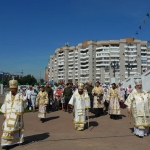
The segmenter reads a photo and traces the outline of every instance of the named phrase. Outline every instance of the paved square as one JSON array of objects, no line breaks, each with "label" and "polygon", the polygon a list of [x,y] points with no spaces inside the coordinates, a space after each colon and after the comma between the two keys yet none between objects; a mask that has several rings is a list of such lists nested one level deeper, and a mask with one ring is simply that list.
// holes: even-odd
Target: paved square
[{"label": "paved square", "polygon": [[[87,149],[96,150],[140,150],[138,149],[146,150],[150,149],[149,143],[150,141],[150,137],[148,136],[141,139],[133,135],[131,130],[132,126],[129,122],[131,122],[127,116],[126,110],[122,110],[123,117],[119,120],[111,120],[108,115],[97,118],[92,118],[93,114],[90,113],[90,128],[83,131],[74,131],[74,125],[72,121],[72,115],[62,111],[58,111],[47,114],[47,118],[45,123],[41,123],[37,116],[38,112],[32,113],[26,113],[24,116],[25,130],[24,134],[25,138],[25,144],[11,148],[14,150],[25,150],[29,149],[34,150],[66,150],[64,149],[71,150],[83,150]],[[3,121],[3,116],[0,115],[1,126]],[[0,135],[2,134],[2,130],[0,130]]]}]

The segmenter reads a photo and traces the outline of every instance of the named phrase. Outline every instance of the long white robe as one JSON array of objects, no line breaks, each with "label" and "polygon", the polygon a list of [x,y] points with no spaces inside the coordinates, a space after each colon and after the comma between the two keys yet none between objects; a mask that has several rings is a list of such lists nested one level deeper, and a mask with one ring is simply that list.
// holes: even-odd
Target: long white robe
[{"label": "long white robe", "polygon": [[131,111],[131,116],[133,120],[134,128],[134,134],[141,136],[147,135],[149,126],[150,126],[150,95],[146,92],[142,90],[134,89],[130,95],[129,94],[128,98],[125,103]]},{"label": "long white robe", "polygon": [[46,91],[42,92],[43,91],[40,91],[37,96],[36,99],[36,106],[39,106],[39,112],[38,117],[41,118],[46,118],[46,107],[48,103],[48,95]]},{"label": "long white robe", "polygon": [[108,113],[111,115],[120,115],[121,113],[119,101],[123,101],[123,99],[119,92],[117,88],[116,89],[110,88],[110,89],[107,96],[107,101],[109,104],[109,108]]},{"label": "long white robe", "polygon": [[92,95],[94,96],[93,108],[104,108],[103,94],[104,94],[103,88],[99,86],[100,87],[94,87],[92,91]]},{"label": "long white robe", "polygon": [[86,122],[85,120],[86,118],[86,114],[85,110],[86,108],[90,108],[90,99],[87,93],[88,92],[83,92],[83,93],[81,96],[78,92],[78,90],[76,90],[72,96],[72,97],[69,102],[70,105],[74,106],[74,123],[77,124],[82,125],[82,128],[81,126],[78,127],[82,129],[84,128],[83,124],[87,123]]},{"label": "long white robe", "polygon": [[3,132],[1,140],[1,146],[8,146],[16,144],[24,142],[23,141],[23,133],[24,129],[23,116],[24,110],[27,106],[27,102],[26,102],[25,98],[22,93],[18,93],[14,96],[13,97],[10,91],[6,96],[4,103],[2,106],[0,111],[3,113],[6,118],[3,124],[3,128],[2,126]]}]

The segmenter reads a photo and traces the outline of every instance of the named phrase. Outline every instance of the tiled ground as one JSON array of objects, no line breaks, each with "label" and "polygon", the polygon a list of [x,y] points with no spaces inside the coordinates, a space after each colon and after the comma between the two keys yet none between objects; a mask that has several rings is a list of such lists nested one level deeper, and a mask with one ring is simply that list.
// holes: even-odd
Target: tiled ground
[{"label": "tiled ground", "polygon": [[[90,117],[90,128],[83,131],[75,131],[74,126],[72,120],[72,115],[62,111],[58,111],[47,114],[47,118],[46,122],[42,124],[38,118],[37,113],[27,113],[24,115],[25,129],[25,143],[22,145],[13,148],[11,149],[18,150],[30,150],[28,149],[35,150],[66,150],[64,149],[71,150],[90,150],[88,149],[95,150],[141,150],[139,149],[145,150],[149,150],[150,148],[149,144],[150,138],[149,136],[141,139],[133,135],[131,131],[132,126],[129,122],[129,118],[127,116],[126,110],[122,110],[123,117],[119,120],[111,120],[108,115],[97,118]],[[3,121],[3,117],[1,114],[0,119],[1,125]],[[0,135],[2,134],[2,130],[0,130]],[[91,116],[94,114],[88,114]]]}]

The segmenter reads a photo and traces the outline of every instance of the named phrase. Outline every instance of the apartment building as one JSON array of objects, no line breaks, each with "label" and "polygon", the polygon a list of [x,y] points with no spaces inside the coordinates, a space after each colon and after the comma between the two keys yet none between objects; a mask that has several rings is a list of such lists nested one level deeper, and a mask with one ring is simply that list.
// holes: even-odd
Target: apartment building
[{"label": "apartment building", "polygon": [[[71,82],[75,83],[76,81],[80,82],[84,82],[91,81],[94,83],[97,81],[99,81],[106,84],[110,83],[112,77],[114,77],[114,69],[115,71],[115,76],[118,80],[122,81],[128,78],[128,76],[132,76],[137,72],[141,74],[148,69],[150,69],[150,48],[147,44],[147,41],[135,40],[132,38],[127,38],[125,39],[116,40],[100,41],[85,41],[82,43],[80,43],[76,46],[63,46],[57,49],[54,54],[50,56],[49,66],[50,70],[49,77],[49,81],[53,80],[57,82],[62,80],[66,82]],[[118,64],[119,67],[115,67],[115,69],[112,67],[113,63]]]}]

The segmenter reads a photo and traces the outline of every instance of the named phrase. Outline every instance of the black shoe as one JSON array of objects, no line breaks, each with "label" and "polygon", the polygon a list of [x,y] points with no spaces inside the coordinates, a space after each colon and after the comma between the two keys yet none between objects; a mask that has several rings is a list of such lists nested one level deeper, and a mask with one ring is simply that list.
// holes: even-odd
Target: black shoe
[{"label": "black shoe", "polygon": [[7,149],[5,150],[9,149],[9,146],[2,146],[2,149]]},{"label": "black shoe", "polygon": [[139,138],[143,138],[143,136],[139,136]]},{"label": "black shoe", "polygon": [[39,120],[43,123],[44,123],[44,119],[42,118]]},{"label": "black shoe", "polygon": [[71,112],[72,114],[72,110],[68,110],[69,115]]}]

